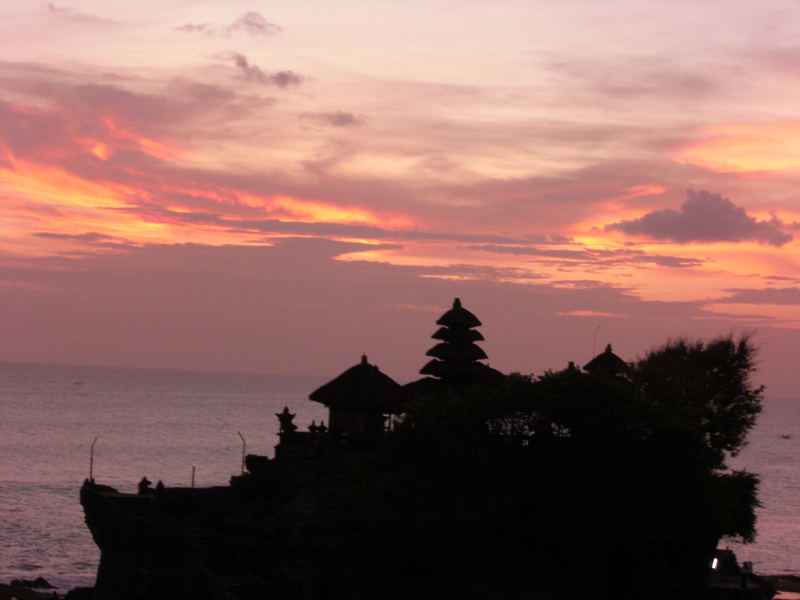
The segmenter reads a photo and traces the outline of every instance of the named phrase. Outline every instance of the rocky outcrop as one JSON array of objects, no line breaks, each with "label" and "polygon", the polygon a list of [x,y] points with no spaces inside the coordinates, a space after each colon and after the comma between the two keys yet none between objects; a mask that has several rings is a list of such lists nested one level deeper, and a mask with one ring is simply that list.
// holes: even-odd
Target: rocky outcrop
[{"label": "rocky outcrop", "polygon": [[[165,490],[154,495],[122,494],[111,488],[85,484],[81,490],[81,502],[84,508],[87,524],[102,554],[93,598],[100,600],[232,600],[263,597],[260,582],[250,575],[234,548],[228,546],[226,538],[235,533],[219,534],[209,523],[215,512],[228,510],[226,499],[230,494],[230,489],[190,490]],[[255,591],[249,596],[236,593],[238,591]]]},{"label": "rocky outcrop", "polygon": [[512,527],[518,511],[507,494],[496,492],[444,497],[406,498],[331,494],[304,482],[299,470],[291,477],[283,476],[283,484],[294,486],[285,493],[274,493],[257,478],[238,478],[230,488],[188,489],[169,488],[148,496],[121,494],[110,488],[87,485],[80,491],[87,522],[102,555],[93,600],[247,600],[400,599],[434,597],[441,599],[494,598],[508,600],[528,597],[534,582],[526,581],[525,552],[520,552]]}]

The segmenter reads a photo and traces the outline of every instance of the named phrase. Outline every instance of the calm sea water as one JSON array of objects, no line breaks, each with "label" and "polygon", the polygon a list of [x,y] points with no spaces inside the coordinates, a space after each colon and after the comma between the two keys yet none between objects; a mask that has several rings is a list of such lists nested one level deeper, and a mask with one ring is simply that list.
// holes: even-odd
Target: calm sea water
[{"label": "calm sea water", "polygon": [[320,379],[231,374],[0,363],[0,581],[22,577],[30,580],[40,575],[61,589],[93,584],[100,555],[85,524],[78,497],[79,486],[88,475],[91,442],[97,436],[94,466],[95,481],[134,493],[138,481],[145,475],[154,483],[160,479],[168,486],[189,486],[194,465],[197,486],[224,485],[241,470],[242,446],[237,430],[247,439],[247,453],[271,455],[278,440],[276,413],[288,405],[300,427],[326,416],[326,408],[306,399],[309,393],[324,381]]},{"label": "calm sea water", "polygon": [[764,409],[756,426],[749,436],[749,443],[740,455],[729,461],[730,466],[756,473],[761,476],[760,499],[762,506],[757,512],[758,519],[757,526],[758,535],[755,544],[728,544],[736,553],[740,560],[753,561],[756,572],[764,574],[789,574],[800,575],[800,400],[770,398],[765,402]]},{"label": "calm sea water", "polygon": [[[237,429],[246,437],[248,453],[271,455],[277,441],[275,413],[288,405],[300,427],[325,417],[325,408],[306,398],[324,379],[268,376],[0,363],[0,579],[44,577],[62,589],[93,584],[99,555],[85,525],[78,499],[79,485],[88,474],[90,442],[97,436],[94,471],[96,481],[133,493],[141,476],[173,486],[189,486],[194,465],[197,486],[226,485],[231,475],[240,473],[242,448]],[[760,573],[800,573],[800,401],[770,400],[748,448],[736,461],[736,466],[763,474],[762,508],[759,512],[759,539],[753,546],[733,546],[741,560],[752,560]]]}]

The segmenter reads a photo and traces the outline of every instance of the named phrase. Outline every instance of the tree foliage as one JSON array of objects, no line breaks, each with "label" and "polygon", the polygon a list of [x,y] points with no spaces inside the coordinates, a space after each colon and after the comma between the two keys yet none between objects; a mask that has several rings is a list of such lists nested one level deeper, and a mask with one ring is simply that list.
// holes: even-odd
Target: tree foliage
[{"label": "tree foliage", "polygon": [[672,413],[686,424],[701,430],[708,448],[715,453],[719,467],[724,467],[724,452],[735,456],[743,447],[747,435],[761,409],[764,388],[752,386],[751,377],[755,370],[755,348],[748,335],[738,339],[728,336],[706,342],[681,339],[667,344],[650,352],[635,365],[634,382],[646,399],[654,405]]},{"label": "tree foliage", "polygon": [[421,398],[409,405],[406,418],[388,442],[385,455],[398,470],[414,475],[403,481],[406,489],[477,491],[505,489],[520,510],[513,518],[519,535],[530,541],[527,546],[543,578],[569,575],[579,568],[585,574],[584,584],[603,586],[601,573],[639,565],[651,580],[654,567],[659,569],[665,585],[662,596],[690,597],[701,586],[710,555],[721,535],[738,536],[746,542],[754,538],[758,477],[746,472],[725,472],[724,455],[738,453],[761,408],[763,388],[752,385],[755,349],[750,339],[726,337],[707,341],[676,340],[650,352],[623,377],[589,373],[572,368],[535,377],[512,375],[499,385]]}]

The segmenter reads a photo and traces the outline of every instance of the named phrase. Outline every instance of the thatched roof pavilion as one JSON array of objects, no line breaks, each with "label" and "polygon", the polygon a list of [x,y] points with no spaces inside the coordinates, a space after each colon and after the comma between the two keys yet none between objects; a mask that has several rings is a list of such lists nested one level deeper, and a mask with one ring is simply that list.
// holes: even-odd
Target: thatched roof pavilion
[{"label": "thatched roof pavilion", "polygon": [[399,412],[403,393],[402,387],[390,377],[380,371],[377,366],[368,363],[367,356],[363,355],[359,364],[348,369],[310,394],[309,399],[323,404],[329,408],[329,425],[332,433],[378,433],[383,430],[384,420],[383,415],[391,414]]}]

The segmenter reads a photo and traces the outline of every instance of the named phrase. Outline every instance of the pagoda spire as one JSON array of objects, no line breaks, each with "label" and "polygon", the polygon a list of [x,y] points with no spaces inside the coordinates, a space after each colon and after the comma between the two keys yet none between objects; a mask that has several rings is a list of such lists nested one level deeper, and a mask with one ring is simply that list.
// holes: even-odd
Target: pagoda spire
[{"label": "pagoda spire", "polygon": [[474,342],[484,340],[483,335],[474,329],[482,324],[474,314],[463,307],[460,298],[455,298],[451,309],[444,313],[435,323],[441,326],[431,337],[441,341],[425,353],[434,358],[421,369],[420,373],[432,376],[447,382],[456,384],[471,383],[494,378],[501,373],[478,361],[488,358],[485,352]]}]

